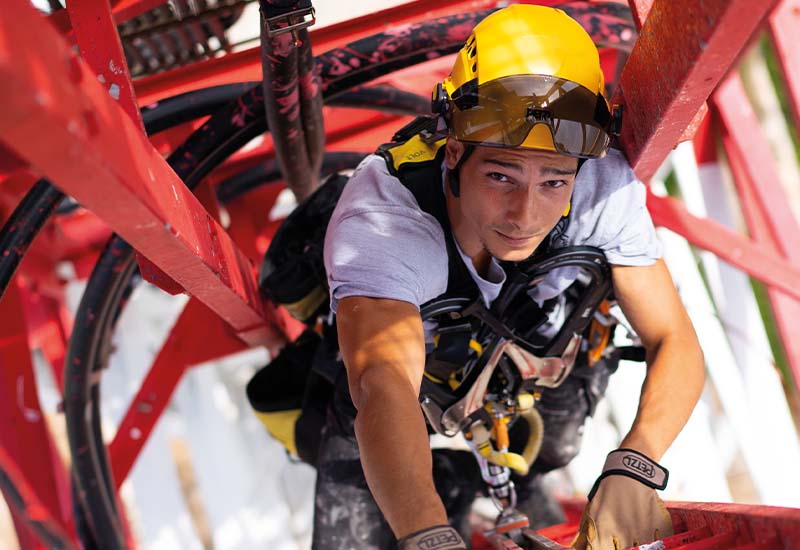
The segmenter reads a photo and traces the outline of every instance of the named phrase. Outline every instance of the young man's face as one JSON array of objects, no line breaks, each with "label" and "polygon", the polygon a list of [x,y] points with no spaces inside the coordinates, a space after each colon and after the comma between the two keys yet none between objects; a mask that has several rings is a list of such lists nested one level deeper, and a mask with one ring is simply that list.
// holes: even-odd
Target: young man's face
[{"label": "young man's face", "polygon": [[[487,264],[490,256],[507,261],[520,261],[530,256],[559,220],[569,204],[576,176],[577,159],[547,151],[477,146],[460,169],[460,197],[454,199],[447,185],[448,214],[458,243],[479,269]],[[453,139],[449,139],[446,146],[446,165],[449,170],[453,169],[463,153],[465,145]]]}]

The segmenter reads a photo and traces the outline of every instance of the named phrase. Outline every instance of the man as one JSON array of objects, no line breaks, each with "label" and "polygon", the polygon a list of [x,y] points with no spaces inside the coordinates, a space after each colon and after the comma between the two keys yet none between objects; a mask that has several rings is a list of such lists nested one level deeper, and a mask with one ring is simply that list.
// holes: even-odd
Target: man
[{"label": "man", "polygon": [[[319,454],[314,548],[386,548],[399,539],[401,548],[466,548],[456,531],[447,522],[453,496],[430,472],[470,467],[450,461],[443,468],[433,459],[419,397],[430,339],[420,315],[420,306],[447,292],[455,262],[462,261],[487,308],[499,294],[506,280],[505,266],[528,259],[539,248],[585,245],[602,249],[611,266],[615,298],[646,348],[648,369],[635,422],[616,452],[611,453],[585,512],[575,548],[615,550],[671,534],[671,521],[654,489],[666,483],[666,472],[657,463],[687,421],[705,381],[703,360],[696,336],[667,271],[644,201],[644,190],[619,152],[607,151],[611,122],[597,51],[585,31],[561,11],[538,6],[516,5],[497,11],[476,26],[434,99],[450,134],[431,162],[442,164],[431,186],[441,197],[442,213],[421,207],[418,197],[386,155],[368,157],[351,177],[331,220],[325,242],[325,261],[346,374],[333,401]],[[561,387],[543,392],[540,405],[553,414],[545,417],[545,445],[532,470],[535,474],[563,465],[577,453],[577,444],[560,456],[561,430],[571,431],[568,441],[579,442],[581,425],[592,408],[587,384],[577,381],[578,367]],[[593,381],[602,394],[606,380]]]}]

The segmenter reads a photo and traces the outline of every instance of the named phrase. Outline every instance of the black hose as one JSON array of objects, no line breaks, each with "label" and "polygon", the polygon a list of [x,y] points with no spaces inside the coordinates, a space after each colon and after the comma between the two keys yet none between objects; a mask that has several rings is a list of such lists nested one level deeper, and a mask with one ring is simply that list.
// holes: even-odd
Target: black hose
[{"label": "black hose", "polygon": [[410,114],[423,115],[432,115],[430,96],[425,96],[385,85],[368,86],[358,87],[340,95],[329,102],[330,105],[353,108],[366,108],[392,114],[406,115]]},{"label": "black hose", "polygon": [[64,198],[64,194],[53,186],[45,179],[40,179],[28,192],[6,222],[0,232],[0,289],[0,299],[1,299],[19,264],[33,240],[58,204]]},{"label": "black hose", "polygon": [[[106,486],[105,476],[93,453],[80,452],[82,446],[89,445],[104,453],[101,434],[77,429],[75,425],[87,422],[84,414],[92,396],[88,386],[93,384],[91,373],[104,367],[96,350],[101,344],[100,339],[110,336],[124,296],[133,287],[132,278],[135,267],[133,249],[117,236],[113,236],[91,276],[79,308],[69,348],[65,377],[69,402],[65,408],[70,442],[84,508],[94,515],[94,520],[112,526],[118,523],[115,519],[98,517],[114,513],[110,506],[102,505],[115,491],[113,482]],[[353,43],[344,48],[317,57],[325,99],[329,100],[349,89],[392,71],[457,51],[474,25],[493,10],[439,18],[431,22],[408,26],[404,35],[382,33]],[[263,100],[260,89],[253,89],[213,116],[170,156],[169,163],[191,189],[215,166],[239,147],[266,130]],[[108,540],[97,540],[102,548],[120,548],[122,539],[107,529],[100,534],[109,536]],[[106,312],[99,323],[96,312]]]},{"label": "black hose", "polygon": [[[279,168],[277,160],[273,158],[261,163],[231,177],[219,184],[216,191],[217,197],[221,204],[225,204],[253,189],[262,185],[282,179],[282,174]],[[367,153],[349,152],[331,152],[324,154],[320,178],[324,179],[327,175],[354,167],[366,157]]]},{"label": "black hose", "polygon": [[157,102],[141,109],[142,118],[148,134],[151,135],[212,113],[258,85],[257,81],[215,86],[178,95]]},{"label": "black hose", "polygon": [[[300,201],[309,195],[319,184],[319,170],[321,165],[325,134],[322,117],[322,96],[314,65],[308,28],[304,28],[290,32],[280,32],[291,24],[299,22],[299,16],[286,13],[287,9],[311,9],[311,1],[305,0],[302,4],[297,0],[260,0],[263,89],[266,121],[273,137],[274,149],[288,187]],[[276,16],[284,17],[279,23],[274,20]]]}]

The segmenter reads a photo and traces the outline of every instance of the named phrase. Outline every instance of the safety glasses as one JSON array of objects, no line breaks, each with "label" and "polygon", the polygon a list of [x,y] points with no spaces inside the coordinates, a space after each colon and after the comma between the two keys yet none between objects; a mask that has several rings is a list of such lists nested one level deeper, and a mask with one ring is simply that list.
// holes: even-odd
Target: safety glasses
[{"label": "safety glasses", "polygon": [[545,75],[520,75],[500,78],[478,86],[475,80],[467,83],[454,92],[451,100],[458,112],[451,115],[450,128],[455,138],[461,141],[482,145],[508,147],[524,146],[525,140],[535,125],[542,124],[549,128],[556,150],[561,154],[585,158],[594,158],[602,156],[608,147],[613,129],[613,118],[604,99],[599,95],[572,81]]}]

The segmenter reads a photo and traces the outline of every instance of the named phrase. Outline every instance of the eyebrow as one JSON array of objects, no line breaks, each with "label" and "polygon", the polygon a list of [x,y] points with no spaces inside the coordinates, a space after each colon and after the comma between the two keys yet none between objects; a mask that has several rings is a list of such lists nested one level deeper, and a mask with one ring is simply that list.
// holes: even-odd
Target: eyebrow
[{"label": "eyebrow", "polygon": [[554,175],[574,175],[578,172],[574,169],[563,169],[555,167],[550,166],[546,166],[540,170],[540,174],[549,176]]},{"label": "eyebrow", "polygon": [[[553,166],[545,166],[540,169],[540,176],[564,176],[575,175],[577,171],[574,169],[564,169]],[[508,169],[512,169],[522,173],[522,169],[518,163],[494,159],[484,159],[483,162],[489,164],[494,164]]]}]

